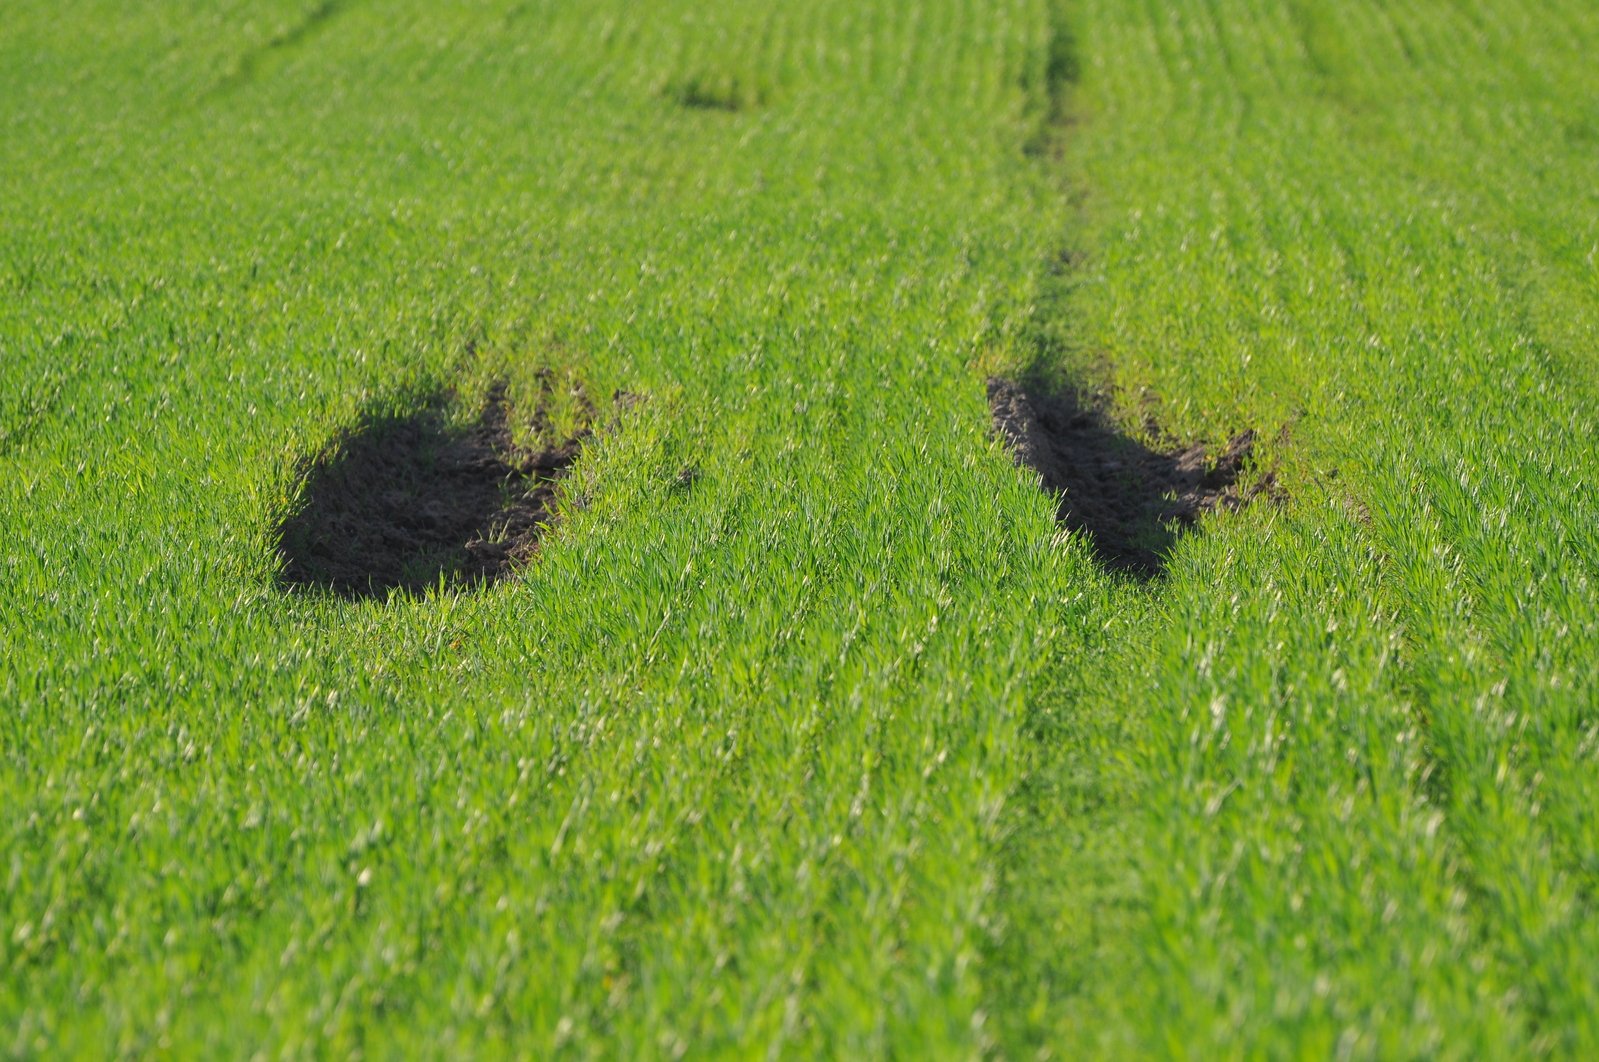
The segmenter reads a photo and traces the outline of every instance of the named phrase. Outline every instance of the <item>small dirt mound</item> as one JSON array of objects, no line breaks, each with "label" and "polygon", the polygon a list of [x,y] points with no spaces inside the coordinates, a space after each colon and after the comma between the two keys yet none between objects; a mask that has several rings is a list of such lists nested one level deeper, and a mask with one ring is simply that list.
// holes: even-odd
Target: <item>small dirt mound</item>
[{"label": "small dirt mound", "polygon": [[300,504],[277,528],[282,584],[289,588],[323,587],[350,598],[380,597],[395,589],[419,591],[438,584],[485,584],[505,577],[536,551],[539,536],[549,518],[555,483],[575,460],[587,426],[554,449],[530,453],[512,444],[505,387],[493,388],[475,424],[452,427],[447,414],[456,397],[449,391],[434,393],[412,414],[367,419],[302,468]]},{"label": "small dirt mound", "polygon": [[1236,480],[1250,461],[1256,433],[1248,430],[1236,436],[1212,463],[1201,446],[1165,452],[1153,450],[1119,432],[1100,408],[1070,391],[1055,393],[1028,390],[1015,382],[994,378],[988,381],[988,398],[996,430],[1009,445],[1018,463],[1039,472],[1045,488],[1059,496],[1058,519],[1070,529],[1085,532],[1098,559],[1108,567],[1147,577],[1163,572],[1166,555],[1181,529],[1194,523],[1202,512],[1238,509],[1262,492],[1274,490],[1274,478],[1270,472],[1241,492]]}]

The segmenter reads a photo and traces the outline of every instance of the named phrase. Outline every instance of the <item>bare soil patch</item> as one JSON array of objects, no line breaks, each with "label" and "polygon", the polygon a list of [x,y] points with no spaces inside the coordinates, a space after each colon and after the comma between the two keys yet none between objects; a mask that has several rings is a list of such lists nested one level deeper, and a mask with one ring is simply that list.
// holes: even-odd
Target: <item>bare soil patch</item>
[{"label": "bare soil patch", "polygon": [[1044,488],[1059,497],[1058,518],[1065,526],[1085,533],[1099,561],[1110,568],[1149,578],[1165,570],[1166,556],[1179,534],[1205,512],[1236,510],[1263,493],[1275,492],[1275,476],[1269,471],[1241,490],[1238,484],[1240,473],[1251,464],[1255,433],[1249,430],[1236,435],[1213,461],[1201,445],[1165,451],[1152,449],[1119,431],[1098,403],[1069,390],[1051,392],[992,377],[988,382],[988,397],[996,431],[1008,444],[1017,462],[1040,473]]},{"label": "bare soil patch", "polygon": [[516,447],[512,441],[505,387],[493,388],[474,423],[453,425],[448,411],[458,398],[450,391],[434,392],[409,414],[367,418],[302,467],[300,503],[276,528],[282,583],[287,588],[323,587],[350,598],[380,597],[395,589],[418,591],[437,585],[487,584],[506,577],[536,552],[541,532],[550,519],[556,481],[571,467],[589,430],[587,424],[554,448],[535,452]]},{"label": "bare soil patch", "polygon": [[692,110],[735,112],[755,110],[767,103],[767,90],[760,84],[747,78],[724,73],[705,72],[674,81],[663,88],[664,95],[684,108]]}]

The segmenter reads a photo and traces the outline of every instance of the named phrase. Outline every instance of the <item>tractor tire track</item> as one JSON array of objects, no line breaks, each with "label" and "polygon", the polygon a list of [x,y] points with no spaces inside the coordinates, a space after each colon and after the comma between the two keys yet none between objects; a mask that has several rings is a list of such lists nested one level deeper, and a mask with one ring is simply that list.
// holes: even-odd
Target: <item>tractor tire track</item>
[{"label": "tractor tire track", "polygon": [[281,28],[265,40],[241,53],[231,68],[204,94],[207,99],[228,95],[241,89],[260,79],[266,65],[302,48],[322,35],[350,6],[347,0],[320,0],[295,21]]}]

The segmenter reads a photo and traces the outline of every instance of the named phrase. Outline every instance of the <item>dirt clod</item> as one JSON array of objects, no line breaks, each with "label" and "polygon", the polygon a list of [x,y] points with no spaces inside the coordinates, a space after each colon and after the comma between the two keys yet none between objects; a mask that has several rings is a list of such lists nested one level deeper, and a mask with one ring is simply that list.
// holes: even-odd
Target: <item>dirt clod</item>
[{"label": "dirt clod", "polygon": [[512,444],[505,387],[494,388],[474,424],[451,426],[447,413],[455,397],[449,392],[435,393],[410,414],[367,419],[301,468],[300,504],[279,525],[276,535],[282,563],[280,581],[287,587],[324,587],[349,598],[379,597],[396,588],[417,591],[439,584],[484,584],[506,577],[536,551],[541,531],[549,520],[555,483],[574,462],[587,427],[552,449],[531,453]]},{"label": "dirt clod", "polygon": [[988,397],[996,431],[1009,445],[1017,462],[1040,473],[1045,488],[1059,497],[1058,519],[1069,528],[1085,532],[1099,560],[1108,567],[1148,577],[1163,571],[1167,553],[1182,529],[1195,523],[1202,512],[1236,509],[1274,488],[1274,477],[1268,472],[1241,491],[1236,481],[1250,463],[1256,434],[1250,430],[1235,436],[1212,463],[1201,445],[1173,451],[1156,451],[1119,432],[1100,406],[1071,391],[1050,392],[994,377],[988,381]]}]

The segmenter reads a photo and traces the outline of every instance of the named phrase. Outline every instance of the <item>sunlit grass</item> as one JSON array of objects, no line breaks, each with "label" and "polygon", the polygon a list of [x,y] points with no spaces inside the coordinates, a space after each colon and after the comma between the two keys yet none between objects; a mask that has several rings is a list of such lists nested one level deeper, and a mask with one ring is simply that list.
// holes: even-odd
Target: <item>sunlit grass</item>
[{"label": "sunlit grass", "polygon": [[[1599,330],[1593,154],[1599,18],[1580,2],[1127,5],[1099,2],[521,4],[252,3],[232,8],[23,5],[0,28],[0,854],[0,1050],[20,1055],[190,1054],[1031,1055],[1589,1054],[1595,1049],[1594,662],[1599,659],[1592,356]],[[280,589],[271,532],[293,501],[300,464],[360,418],[444,386],[471,400],[499,379],[522,410],[553,389],[549,425],[516,424],[521,442],[570,431],[586,394],[603,414],[522,577],[487,589],[359,601]],[[1105,572],[988,432],[984,379],[1029,368],[1112,389],[1122,426],[1214,443],[1254,426],[1290,500],[1208,519],[1149,584]]]}]

